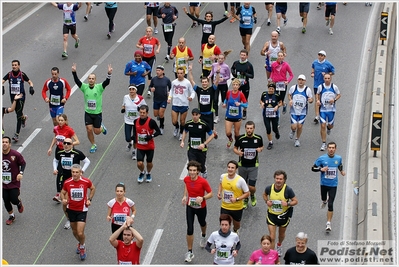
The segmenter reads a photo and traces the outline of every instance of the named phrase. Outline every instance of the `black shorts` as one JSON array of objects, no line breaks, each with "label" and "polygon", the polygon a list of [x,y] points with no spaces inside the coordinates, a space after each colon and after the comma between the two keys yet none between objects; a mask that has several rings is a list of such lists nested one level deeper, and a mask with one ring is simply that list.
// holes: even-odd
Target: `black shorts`
[{"label": "black shorts", "polygon": [[192,7],[200,7],[201,5],[201,3],[199,2],[189,2],[189,6]]},{"label": "black shorts", "polygon": [[238,8],[240,7],[240,2],[230,2],[230,6],[232,7],[236,6],[234,7]]},{"label": "black shorts", "polygon": [[299,12],[302,13],[307,13],[309,12],[310,4],[311,3],[300,3],[299,6]]},{"label": "black shorts", "polygon": [[209,114],[201,114],[200,119],[206,123],[210,128],[212,131],[214,128],[214,117],[213,112]]},{"label": "black shorts", "polygon": [[229,210],[222,208],[221,207],[221,212],[219,213],[223,214],[227,214],[230,215],[233,219],[235,221],[240,222],[242,218],[243,210],[244,209],[238,210]]},{"label": "black shorts", "polygon": [[225,117],[225,120],[230,122],[234,122],[232,123],[237,122],[238,122],[242,120],[241,118],[229,118]]},{"label": "black shorts", "polygon": [[152,76],[152,70],[153,70],[155,66],[154,65],[156,61],[156,56],[152,56],[154,57],[143,57],[143,61],[147,62],[150,66],[151,67],[151,71],[148,74],[148,79],[151,80]]},{"label": "black shorts", "polygon": [[266,220],[268,225],[272,225],[280,227],[286,227],[288,226],[290,222],[290,218],[292,217],[293,209],[292,207],[287,210],[287,211],[283,213],[278,215],[267,212],[267,215]]},{"label": "black shorts", "polygon": [[241,36],[252,35],[252,28],[243,28],[239,27],[240,34]]},{"label": "black shorts", "polygon": [[335,16],[336,12],[336,8],[337,8],[336,4],[334,5],[325,5],[325,17]]},{"label": "black shorts", "polygon": [[153,159],[154,154],[154,150],[143,150],[137,149],[136,156],[137,154],[137,159],[138,163],[139,161],[143,162],[144,160],[145,155],[146,157],[146,161],[147,163],[151,163]]},{"label": "black shorts", "polygon": [[68,218],[70,222],[86,222],[87,215],[87,211],[76,211],[68,209],[66,209],[67,215],[68,213]]},{"label": "black shorts", "polygon": [[65,25],[64,23],[63,28],[63,34],[69,34],[69,31],[72,35],[76,34],[76,24],[69,25]]},{"label": "black shorts", "polygon": [[93,125],[94,128],[101,128],[102,118],[102,113],[96,114],[90,114],[86,112],[85,113],[85,125]]},{"label": "black shorts", "polygon": [[146,11],[146,15],[150,15],[157,16],[158,12],[158,8],[160,7],[148,7],[147,5]]}]

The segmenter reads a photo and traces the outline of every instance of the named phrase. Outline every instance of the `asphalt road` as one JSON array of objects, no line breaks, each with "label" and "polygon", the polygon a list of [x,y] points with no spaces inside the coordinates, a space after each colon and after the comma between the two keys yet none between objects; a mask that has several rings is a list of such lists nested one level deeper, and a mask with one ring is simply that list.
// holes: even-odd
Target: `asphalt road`
[{"label": "asphalt road", "polygon": [[[127,185],[127,196],[135,201],[137,210],[135,226],[145,239],[140,262],[150,264],[183,264],[186,250],[186,232],[185,209],[181,204],[183,184],[180,178],[186,162],[186,150],[179,147],[179,143],[172,135],[173,128],[170,121],[170,106],[167,111],[165,135],[157,137],[152,183],[137,185],[138,168],[125,149],[123,117],[120,113],[121,100],[127,92],[128,78],[123,75],[125,64],[133,58],[136,42],[145,33],[144,9],[142,3],[119,3],[115,20],[116,30],[109,41],[106,36],[108,22],[103,5],[94,8],[87,23],[83,21],[84,7],[78,11],[77,32],[81,41],[79,48],[75,49],[69,37],[68,60],[62,60],[62,12],[47,4],[3,36],[3,75],[11,69],[11,60],[20,59],[22,69],[33,82],[36,92],[34,96],[28,95],[25,112],[29,117],[26,128],[22,129],[19,143],[13,145],[14,150],[22,147],[27,166],[21,191],[25,209],[23,214],[16,214],[16,222],[11,227],[4,224],[7,214],[4,207],[2,213],[3,257],[13,264],[114,264],[116,252],[108,242],[111,230],[106,218],[106,204],[114,195],[114,187],[119,181]],[[82,263],[75,253],[76,241],[70,231],[62,229],[65,221],[61,207],[51,200],[55,193],[55,178],[52,174],[52,159],[46,153],[53,136],[47,105],[41,98],[41,89],[45,80],[49,78],[51,66],[60,67],[60,75],[74,85],[71,69],[72,62],[77,63],[77,76],[82,77],[90,70],[97,74],[97,82],[101,82],[106,78],[107,64],[112,64],[114,70],[111,81],[104,94],[103,120],[108,129],[108,135],[96,136],[98,151],[94,154],[89,153],[90,146],[86,136],[83,117],[84,111],[82,95],[78,89],[66,104],[65,111],[81,142],[77,147],[90,158],[91,164],[86,172],[97,188],[93,203],[89,210],[86,231],[87,259]],[[309,247],[316,250],[318,240],[337,240],[342,238],[342,212],[346,204],[344,198],[344,180],[355,180],[356,177],[341,177],[337,195],[331,234],[325,235],[326,210],[320,210],[319,175],[310,171],[315,159],[320,155],[320,127],[313,124],[314,110],[311,106],[301,139],[301,147],[295,148],[289,137],[289,113],[281,117],[281,139],[274,142],[274,148],[261,153],[257,189],[258,205],[245,210],[240,235],[242,248],[236,259],[237,265],[246,263],[252,251],[258,249],[260,237],[268,232],[265,220],[266,207],[262,199],[263,189],[273,181],[274,170],[283,169],[289,174],[287,184],[293,188],[299,200],[286,234],[284,250],[294,245],[294,238],[297,232],[303,231],[309,235]],[[301,34],[302,23],[299,16],[297,2],[288,5],[288,24],[282,28],[280,39],[287,45],[287,57],[295,76],[291,86],[301,72],[308,77],[308,85],[313,86],[310,77],[311,63],[323,49],[337,70],[332,80],[341,90],[342,98],[337,103],[336,124],[327,140],[337,142],[337,154],[343,155],[345,168],[350,164],[358,164],[347,158],[349,132],[352,120],[352,107],[359,67],[363,47],[374,45],[363,43],[371,10],[361,3],[339,4],[333,36],[329,35],[325,25],[323,11],[316,10],[316,3],[311,4],[307,33]],[[276,26],[274,13],[271,27],[266,26],[267,14],[262,3],[254,3],[258,16],[259,31],[252,44],[249,60],[255,67],[255,79],[251,80],[251,91],[249,99],[248,118],[256,123],[256,133],[266,136],[258,103],[260,95],[265,89],[264,57],[259,56],[259,52]],[[238,158],[231,149],[227,150],[223,119],[216,127],[220,139],[212,141],[208,154],[208,178],[215,193],[220,175],[226,171],[226,161]],[[216,28],[216,42],[223,50],[234,49],[226,61],[230,66],[237,59],[242,46],[237,23],[226,22]],[[199,77],[201,67],[196,61],[199,56],[201,29],[190,28],[191,20],[182,12],[183,2],[177,6],[180,13],[174,38],[176,44],[179,37],[184,36],[195,54],[194,69],[195,77]],[[212,264],[212,256],[199,247],[199,224],[195,223],[194,264]],[[217,229],[220,203],[216,197],[208,201],[208,234]],[[167,77],[173,78],[172,63],[164,63],[166,45],[162,34],[158,34],[162,47],[157,64],[165,64]],[[212,10],[216,19],[222,18],[223,3],[203,3],[202,10]],[[8,114],[4,119],[5,134],[12,136],[15,125],[15,114]],[[37,134],[26,147],[22,144],[35,130]],[[2,99],[4,107],[10,105],[8,92]],[[154,236],[159,238],[159,242],[151,243]]]}]

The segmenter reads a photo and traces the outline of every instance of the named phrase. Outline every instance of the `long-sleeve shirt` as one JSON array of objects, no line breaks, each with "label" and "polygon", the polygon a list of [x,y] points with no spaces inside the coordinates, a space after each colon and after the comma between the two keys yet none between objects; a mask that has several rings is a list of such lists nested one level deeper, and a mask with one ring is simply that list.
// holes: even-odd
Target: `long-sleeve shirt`
[{"label": "long-sleeve shirt", "polygon": [[[274,83],[279,82],[283,82],[287,81],[289,84],[293,78],[293,74],[290,65],[286,62],[284,61],[280,63],[281,62],[277,61],[272,64],[272,71],[270,77]],[[287,77],[287,72],[289,75],[288,80]]]}]

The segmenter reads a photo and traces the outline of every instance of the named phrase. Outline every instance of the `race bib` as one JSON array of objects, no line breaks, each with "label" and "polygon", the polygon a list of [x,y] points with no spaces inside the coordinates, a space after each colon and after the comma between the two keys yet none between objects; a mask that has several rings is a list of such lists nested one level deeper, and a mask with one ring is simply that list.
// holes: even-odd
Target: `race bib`
[{"label": "race bib", "polygon": [[147,54],[151,54],[153,50],[153,45],[149,44],[144,44],[144,53]]},{"label": "race bib", "polygon": [[230,198],[234,196],[233,192],[231,191],[223,190],[223,201],[226,203],[231,203],[231,202]]},{"label": "race bib", "polygon": [[204,58],[203,61],[204,59],[203,63],[204,67],[211,68],[212,66],[212,60],[209,58]]},{"label": "race bib", "polygon": [[239,107],[235,106],[230,106],[228,112],[229,115],[232,116],[238,116],[239,114]]},{"label": "race bib", "polygon": [[265,109],[265,116],[269,118],[275,118],[276,116],[276,110],[275,112],[274,108],[268,107],[266,108]]},{"label": "race bib", "polygon": [[73,159],[70,157],[62,157],[61,160],[61,167],[66,170],[70,170],[72,167],[73,163]]},{"label": "race bib", "polygon": [[138,116],[138,112],[133,110],[128,110],[127,112],[127,116],[131,118],[132,119],[136,118]]},{"label": "race bib", "polygon": [[216,256],[218,260],[225,260],[229,258],[231,254],[231,253],[230,249],[224,248],[218,248],[216,252]]},{"label": "race bib", "polygon": [[172,32],[173,30],[173,25],[171,24],[164,24],[164,32]]},{"label": "race bib", "polygon": [[198,204],[196,201],[196,197],[189,197],[189,200],[188,205],[193,208],[200,208],[201,206],[201,204]]},{"label": "race bib", "polygon": [[20,94],[20,85],[19,83],[17,84],[11,84],[11,94]]},{"label": "race bib", "polygon": [[59,95],[50,95],[50,104],[55,105],[60,105],[61,96]]},{"label": "race bib", "polygon": [[208,105],[211,104],[211,96],[209,95],[200,95],[200,104],[204,105]]},{"label": "race bib", "polygon": [[207,33],[208,34],[212,33],[212,25],[210,24],[203,24],[203,33]]},{"label": "race bib", "polygon": [[124,213],[114,213],[113,216],[113,223],[119,225],[123,225],[126,220],[127,215]]},{"label": "race bib", "polygon": [[148,144],[148,141],[145,140],[146,134],[138,134],[138,144],[144,145]]},{"label": "race bib", "polygon": [[244,152],[243,157],[246,159],[251,160],[255,158],[256,156],[256,149],[254,148],[244,148]]},{"label": "race bib", "polygon": [[184,57],[182,58],[177,58],[177,67],[182,67],[186,66],[187,63],[185,58]]},{"label": "race bib", "polygon": [[71,200],[75,201],[79,201],[83,200],[84,196],[84,189],[82,188],[72,188],[70,193],[71,197]]},{"label": "race bib", "polygon": [[55,137],[58,144],[62,144],[64,142],[65,138],[65,136],[59,135],[58,135]]},{"label": "race bib", "polygon": [[251,16],[243,16],[242,20],[244,21],[243,24],[244,25],[250,25],[251,23]]},{"label": "race bib", "polygon": [[280,200],[272,200],[272,205],[271,207],[272,211],[277,212],[282,212],[283,210],[282,201]]},{"label": "race bib", "polygon": [[8,184],[11,183],[12,179],[11,172],[3,172],[2,177],[3,182],[4,184]]},{"label": "race bib", "polygon": [[190,144],[191,148],[195,149],[199,148],[198,147],[201,143],[201,138],[196,138],[192,137],[191,139],[190,137]]},{"label": "race bib", "polygon": [[283,82],[277,82],[276,85],[276,90],[279,91],[285,91],[285,83]]},{"label": "race bib", "polygon": [[120,261],[119,259],[119,265],[132,265],[134,264],[130,261]]},{"label": "race bib", "polygon": [[337,168],[333,167],[330,168],[330,166],[325,173],[325,178],[328,179],[335,179],[337,176]]},{"label": "race bib", "polygon": [[95,110],[96,108],[96,100],[88,100],[87,103],[88,109],[91,110]]}]

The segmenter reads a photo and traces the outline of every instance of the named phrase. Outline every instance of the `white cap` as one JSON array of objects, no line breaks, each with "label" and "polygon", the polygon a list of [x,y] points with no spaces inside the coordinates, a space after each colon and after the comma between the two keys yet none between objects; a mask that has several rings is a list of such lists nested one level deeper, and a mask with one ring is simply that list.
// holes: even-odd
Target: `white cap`
[{"label": "white cap", "polygon": [[298,238],[302,240],[303,239],[307,239],[307,234],[306,234],[303,232],[299,232],[296,236],[296,238]]},{"label": "white cap", "polygon": [[298,77],[298,79],[301,79],[306,80],[306,76],[302,74],[301,73]]},{"label": "white cap", "polygon": [[323,50],[322,50],[317,53],[319,54],[324,54],[322,55],[326,56],[326,52]]}]

